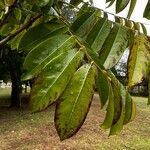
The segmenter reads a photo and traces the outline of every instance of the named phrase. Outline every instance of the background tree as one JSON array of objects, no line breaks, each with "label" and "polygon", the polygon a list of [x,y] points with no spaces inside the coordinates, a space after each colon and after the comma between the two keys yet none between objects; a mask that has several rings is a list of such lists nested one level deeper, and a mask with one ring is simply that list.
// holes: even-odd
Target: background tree
[{"label": "background tree", "polygon": [[[31,91],[31,99],[30,101],[32,112],[40,111],[46,108],[53,103],[56,102],[55,123],[56,128],[61,140],[63,140],[72,136],[80,129],[88,113],[95,87],[97,88],[101,102],[101,107],[107,104],[107,111],[104,122],[101,126],[106,129],[110,129],[110,135],[120,132],[123,127],[123,125],[133,120],[136,112],[135,104],[127,91],[110,70],[116,65],[126,48],[130,48],[130,53],[128,61],[128,84],[129,88],[141,82],[143,78],[149,78],[150,54],[150,43],[145,30],[144,25],[130,20],[129,19],[135,7],[136,1],[130,0],[126,1],[122,0],[116,0],[116,14],[120,12],[130,3],[128,18],[120,18],[115,16],[116,23],[111,21],[107,18],[107,13],[101,10],[79,0],[72,0],[68,2],[61,0],[53,1],[55,0],[37,0],[33,1],[23,0],[16,0],[4,1],[6,0],[0,2],[1,10],[1,20],[0,24],[1,28],[0,34],[3,38],[0,42],[0,46],[10,45],[11,49],[10,51],[14,49],[27,55],[23,64],[25,71],[22,77],[22,81],[30,80],[34,80],[34,81]],[[64,5],[71,9],[76,9],[77,13],[73,22],[64,17],[62,11]],[[144,17],[149,18],[149,0],[144,13]],[[111,6],[115,1],[113,0],[108,0],[109,6]],[[143,33],[140,33],[140,28],[143,28]],[[13,63],[15,58],[19,59],[13,55]]]}]

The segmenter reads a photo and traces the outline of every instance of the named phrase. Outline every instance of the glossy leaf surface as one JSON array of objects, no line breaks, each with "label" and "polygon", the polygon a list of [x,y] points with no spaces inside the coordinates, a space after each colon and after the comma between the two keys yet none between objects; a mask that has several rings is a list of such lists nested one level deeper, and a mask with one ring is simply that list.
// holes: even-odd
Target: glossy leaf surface
[{"label": "glossy leaf surface", "polygon": [[102,64],[104,64],[104,66],[106,69],[110,69],[111,68],[118,62],[126,48],[128,43],[128,29],[119,25],[120,24],[115,24],[113,28],[109,34],[105,42],[102,47],[99,58],[100,58]]},{"label": "glossy leaf surface", "polygon": [[22,80],[28,80],[36,76],[47,64],[50,61],[58,55],[60,54],[58,53],[64,52],[69,50],[74,46],[75,42],[74,38],[72,36],[66,35],[57,35],[59,36],[54,36],[42,42],[38,45],[32,50],[30,52],[27,56],[24,62],[24,68],[28,71],[23,75]]},{"label": "glossy leaf surface", "polygon": [[76,133],[80,128],[82,125],[89,110],[90,105],[91,103],[92,97],[94,93],[93,87],[94,87],[95,76],[96,74],[95,69],[93,66],[86,64],[88,65],[84,65],[76,72],[71,80],[57,105],[56,109],[55,118],[55,125],[58,133],[61,140],[63,140],[70,137]]},{"label": "glossy leaf surface", "polygon": [[56,57],[50,62],[49,62],[45,68],[39,75],[35,81],[34,85],[31,91],[31,107],[33,112],[40,111],[44,109],[49,105],[58,99],[58,98],[62,93],[65,89],[65,88],[69,81],[72,76],[76,70],[80,62],[83,57],[83,53],[79,52],[76,52],[76,50],[70,50],[70,51],[60,54]]}]

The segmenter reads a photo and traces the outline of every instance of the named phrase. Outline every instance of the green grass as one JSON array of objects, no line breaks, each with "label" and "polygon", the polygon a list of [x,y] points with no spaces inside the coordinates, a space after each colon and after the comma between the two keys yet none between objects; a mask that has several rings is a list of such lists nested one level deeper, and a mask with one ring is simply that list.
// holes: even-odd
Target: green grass
[{"label": "green grass", "polygon": [[147,106],[147,99],[137,97],[133,99],[137,102],[137,115],[136,119],[132,122],[124,126],[123,131],[118,135],[108,137],[108,130],[104,130],[99,127],[100,123],[103,121],[105,112],[104,110],[100,110],[98,97],[96,96],[93,101],[90,111],[84,124],[80,130],[76,135],[69,139],[62,142],[60,141],[55,129],[54,124],[54,111],[55,107],[54,105],[46,110],[38,113],[31,114],[28,110],[23,108],[19,110],[10,109],[6,108],[0,108],[0,150],[36,150],[34,149],[41,150],[101,150],[150,150],[150,106]]},{"label": "green grass", "polygon": [[9,88],[0,88],[0,105],[3,106],[1,105],[5,106],[9,105],[10,101],[10,99],[11,89]]}]

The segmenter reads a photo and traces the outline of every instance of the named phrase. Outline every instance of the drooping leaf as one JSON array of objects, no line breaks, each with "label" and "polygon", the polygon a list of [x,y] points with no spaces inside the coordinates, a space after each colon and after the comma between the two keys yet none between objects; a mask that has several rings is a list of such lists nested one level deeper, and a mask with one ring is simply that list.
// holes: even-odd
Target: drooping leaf
[{"label": "drooping leaf", "polygon": [[124,124],[125,124],[131,121],[135,118],[136,112],[136,108],[135,104],[132,99],[128,92],[127,92],[125,88],[118,80],[114,75],[112,72],[108,71],[106,73],[108,77],[109,79],[110,77],[109,84],[110,90],[109,97],[109,101],[108,103],[106,116],[104,122],[101,126],[105,129],[106,129],[110,128],[110,132],[109,135],[111,135],[119,133],[122,129]]},{"label": "drooping leaf", "polygon": [[35,82],[31,91],[31,102],[30,100],[32,110],[33,112],[40,111],[44,109],[49,105],[58,99],[58,98],[62,93],[65,89],[65,88],[73,74],[76,70],[80,62],[83,57],[83,53],[79,52],[76,52],[76,50],[70,50],[70,51],[63,53],[61,53],[51,61],[50,61],[44,69],[39,75],[35,81]]},{"label": "drooping leaf", "polygon": [[107,8],[113,5],[115,1],[116,0],[109,0],[110,2],[108,6],[107,7]]},{"label": "drooping leaf", "polygon": [[150,1],[148,0],[147,4],[144,11],[143,16],[144,17],[148,19],[150,19]]},{"label": "drooping leaf", "polygon": [[128,123],[126,122],[132,121],[132,118],[135,117],[135,109],[136,111],[135,107],[132,106],[132,104],[134,104],[129,94],[126,90],[125,88],[110,71],[109,74],[109,75],[111,79],[112,88],[114,96],[114,114],[113,121],[112,125],[110,129],[110,135],[116,134],[120,132],[122,130],[123,126],[123,124]]},{"label": "drooping leaf", "polygon": [[94,51],[99,52],[101,48],[109,33],[111,29],[112,25],[112,24],[109,20],[105,18],[102,18],[98,20],[92,29],[89,33],[86,39],[87,42]]},{"label": "drooping leaf", "polygon": [[87,12],[82,15],[76,19],[74,23],[72,25],[70,29],[72,30],[70,31],[73,31],[76,35],[82,37],[80,38],[85,38],[89,33],[93,27],[96,22],[97,22],[98,18],[99,14],[100,16],[100,11],[98,10],[94,11],[94,10],[91,12]]},{"label": "drooping leaf", "polygon": [[128,13],[127,18],[130,18],[133,12],[136,5],[137,0],[130,0],[130,5]]},{"label": "drooping leaf", "polygon": [[150,44],[148,38],[144,35],[137,35],[134,40],[134,44],[131,50],[130,49],[130,53],[128,61],[128,86],[130,87],[135,85],[139,83],[144,79],[142,78],[148,78],[149,69],[150,63]]},{"label": "drooping leaf", "polygon": [[115,24],[113,28],[109,34],[107,38],[104,43],[100,52],[100,56],[99,57],[102,64],[104,64],[104,66],[106,69],[110,69],[111,68],[118,62],[126,48],[128,43],[128,32],[129,32],[127,28],[122,26],[118,24]]},{"label": "drooping leaf", "polygon": [[127,124],[129,121],[130,123],[130,121],[132,114],[132,105],[133,101],[130,95],[129,94],[128,92],[126,95],[126,100],[125,109],[125,113],[124,124]]},{"label": "drooping leaf", "polygon": [[116,3],[116,13],[118,13],[122,11],[123,9],[124,11],[124,9],[128,4],[130,1],[131,0],[117,0]]},{"label": "drooping leaf", "polygon": [[124,108],[122,105],[121,109],[121,113],[117,122],[111,126],[109,135],[113,135],[118,133],[123,129],[124,115]]},{"label": "drooping leaf", "polygon": [[107,129],[111,127],[113,122],[114,114],[114,110],[115,112],[114,107],[114,94],[113,93],[111,84],[109,83],[108,87],[109,85],[109,92],[108,103],[106,115],[104,121],[101,125],[102,128]]},{"label": "drooping leaf", "polygon": [[55,125],[58,133],[61,140],[63,140],[72,136],[79,130],[83,123],[89,110],[90,105],[92,100],[92,97],[94,93],[93,87],[94,88],[95,79],[96,71],[94,66],[90,65],[86,64],[88,65],[84,65],[80,68],[76,72],[68,85],[56,107],[55,120]]},{"label": "drooping leaf", "polygon": [[28,30],[29,31],[25,34],[21,40],[20,45],[19,43],[19,48],[20,50],[24,50],[28,52],[33,48],[46,39],[52,36],[56,35],[60,33],[65,33],[68,29],[63,25],[56,23],[46,23],[44,24],[40,24]]},{"label": "drooping leaf", "polygon": [[[124,119],[125,115],[125,111],[126,95],[127,93],[124,87],[116,78],[112,73],[111,75],[112,83],[112,87],[114,95],[114,116],[112,126],[111,126],[109,135],[113,135],[119,133],[123,128]],[[127,108],[130,109],[132,108]]]},{"label": "drooping leaf", "polygon": [[118,80],[116,84],[116,81],[113,80],[112,83],[112,89],[114,96],[114,108],[115,112],[114,110],[114,116],[112,125],[115,125],[119,120],[121,116],[123,105],[122,104],[122,100],[120,87],[118,83]]},{"label": "drooping leaf", "polygon": [[30,52],[26,57],[24,63],[24,68],[28,71],[23,75],[22,80],[28,80],[36,76],[47,64],[50,61],[58,55],[62,51],[64,52],[70,50],[74,45],[76,43],[74,37],[67,35],[63,35],[59,34],[61,35],[54,36],[42,42],[38,45],[32,50]]},{"label": "drooping leaf", "polygon": [[96,82],[96,87],[100,98],[101,104],[101,108],[103,108],[103,107],[109,99],[112,91],[111,91],[110,87],[110,83],[108,82],[110,82],[108,78],[104,72],[100,71],[99,70]]}]

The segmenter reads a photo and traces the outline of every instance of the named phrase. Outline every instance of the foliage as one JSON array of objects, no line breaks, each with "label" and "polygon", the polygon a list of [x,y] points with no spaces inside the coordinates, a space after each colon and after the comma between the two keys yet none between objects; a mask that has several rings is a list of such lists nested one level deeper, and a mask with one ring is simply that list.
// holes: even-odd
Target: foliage
[{"label": "foliage", "polygon": [[[14,0],[6,1],[5,0],[0,3],[1,12],[0,29],[0,35],[2,39],[0,42],[0,46],[7,44],[13,49],[17,49],[18,53],[23,52],[26,56],[24,63],[25,73],[22,77],[22,80],[27,80],[32,79],[34,82],[31,92],[31,106],[32,112],[40,111],[46,108],[54,102],[56,102],[55,123],[57,132],[61,140],[63,140],[72,136],[79,130],[83,123],[89,110],[95,87],[98,91],[101,102],[101,108],[106,104],[107,110],[104,123],[100,126],[107,129],[110,128],[110,135],[120,132],[123,127],[123,125],[133,120],[136,113],[136,107],[134,102],[128,92],[110,71],[110,70],[119,60],[123,54],[126,48],[130,48],[130,57],[128,63],[128,76],[129,86],[132,86],[142,81],[143,78],[148,78],[150,65],[149,59],[150,53],[149,40],[146,35],[142,34],[147,32],[143,24],[137,23],[128,19],[124,18],[115,17],[116,22],[110,21],[107,17],[107,13],[79,0],[71,0],[69,3],[62,0],[46,0],[38,1],[40,0],[31,1],[27,0],[23,1]],[[116,5],[116,13],[120,12],[130,3],[128,18],[130,18],[137,0],[117,0]],[[73,10],[78,11],[74,22],[70,21],[62,15],[63,7],[65,4]],[[144,17],[149,18],[149,15],[147,7],[149,7],[149,2],[145,10]],[[116,0],[107,0],[110,7]],[[143,33],[139,32],[143,29]],[[82,7],[78,6],[81,3]]]}]

